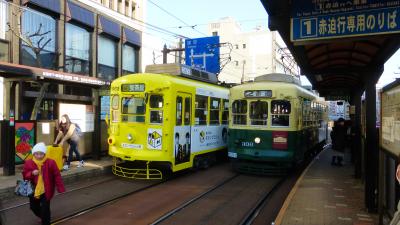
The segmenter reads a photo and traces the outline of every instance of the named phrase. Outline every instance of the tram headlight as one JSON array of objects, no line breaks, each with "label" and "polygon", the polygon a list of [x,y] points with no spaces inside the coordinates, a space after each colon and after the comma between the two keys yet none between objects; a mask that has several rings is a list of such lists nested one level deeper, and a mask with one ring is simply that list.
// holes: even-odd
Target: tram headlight
[{"label": "tram headlight", "polygon": [[128,134],[127,137],[128,140],[131,141],[133,140],[133,136],[130,134]]},{"label": "tram headlight", "polygon": [[262,141],[261,140],[259,137],[256,137],[254,140],[255,143],[258,144]]},{"label": "tram headlight", "polygon": [[115,143],[114,137],[109,137],[108,140],[107,140],[109,145],[114,145]]}]

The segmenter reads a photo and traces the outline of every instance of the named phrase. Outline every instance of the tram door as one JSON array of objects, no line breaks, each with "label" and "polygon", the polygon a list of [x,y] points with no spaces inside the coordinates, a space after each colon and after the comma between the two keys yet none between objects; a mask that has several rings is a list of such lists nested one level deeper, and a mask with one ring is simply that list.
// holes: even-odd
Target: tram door
[{"label": "tram door", "polygon": [[190,161],[191,149],[191,120],[192,116],[191,103],[192,98],[190,94],[178,92],[176,99],[176,122],[174,130],[174,151],[175,165],[176,165]]}]

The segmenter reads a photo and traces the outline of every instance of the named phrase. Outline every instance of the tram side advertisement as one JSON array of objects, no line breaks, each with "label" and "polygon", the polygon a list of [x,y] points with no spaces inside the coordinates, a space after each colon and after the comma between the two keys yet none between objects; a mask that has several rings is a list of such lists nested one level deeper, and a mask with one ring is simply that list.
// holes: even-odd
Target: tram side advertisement
[{"label": "tram side advertisement", "polygon": [[227,140],[227,130],[228,132],[227,126],[194,126],[196,127],[192,127],[192,138],[191,138],[193,145],[192,150],[193,152],[197,152],[214,149],[219,148],[226,146]]},{"label": "tram side advertisement", "polygon": [[174,128],[174,151],[175,165],[186,162],[190,161],[190,154],[194,153],[217,149],[226,146],[227,142],[227,126],[196,126],[192,127],[188,126],[180,126]]},{"label": "tram side advertisement", "polygon": [[381,147],[390,152],[396,156],[400,154],[400,83],[398,85],[382,92],[381,113],[382,118],[381,125],[382,126],[381,131]]}]

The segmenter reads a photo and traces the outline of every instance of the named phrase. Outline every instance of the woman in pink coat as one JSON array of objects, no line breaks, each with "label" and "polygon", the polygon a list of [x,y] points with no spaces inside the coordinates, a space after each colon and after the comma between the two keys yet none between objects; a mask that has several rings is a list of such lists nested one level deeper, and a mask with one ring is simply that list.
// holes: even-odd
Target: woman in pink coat
[{"label": "woman in pink coat", "polygon": [[60,172],[55,161],[51,159],[46,157],[46,153],[47,149],[44,143],[41,142],[35,145],[32,150],[33,159],[25,161],[22,173],[24,180],[29,180],[33,185],[34,194],[30,197],[30,208],[37,217],[41,218],[42,222],[42,225],[50,225],[50,220],[51,216],[50,211],[50,201],[54,195],[56,186],[59,193],[65,192],[65,188],[62,180]]}]

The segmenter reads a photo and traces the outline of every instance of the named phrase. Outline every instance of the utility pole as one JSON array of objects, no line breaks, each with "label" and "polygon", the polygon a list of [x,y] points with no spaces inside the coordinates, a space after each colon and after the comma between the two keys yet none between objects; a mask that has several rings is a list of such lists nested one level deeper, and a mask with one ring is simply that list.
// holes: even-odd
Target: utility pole
[{"label": "utility pole", "polygon": [[244,81],[244,77],[245,79],[244,74],[244,70],[246,62],[245,60],[241,61],[243,62],[242,67],[242,72],[241,83],[245,82]]},{"label": "utility pole", "polygon": [[166,64],[167,62],[167,55],[170,51],[167,47],[165,43],[162,51],[163,55],[163,64]]},{"label": "utility pole", "polygon": [[[179,39],[179,43],[178,47],[179,49],[183,49],[183,39],[181,38]],[[181,64],[182,62],[182,51],[178,51],[179,56],[178,60],[179,59],[178,63]]]},{"label": "utility pole", "polygon": [[163,64],[166,64],[167,62],[167,54],[171,52],[178,52],[180,53],[179,56],[179,64],[181,60],[181,53],[183,51],[185,51],[185,48],[182,48],[181,41],[182,43],[182,39],[180,39],[179,48],[172,49],[168,49],[165,43],[162,51],[163,55]]}]

